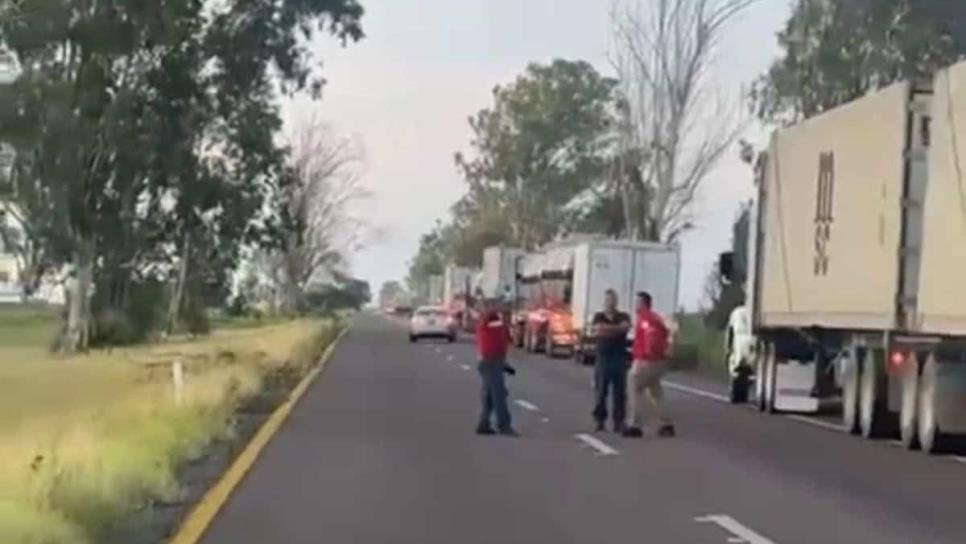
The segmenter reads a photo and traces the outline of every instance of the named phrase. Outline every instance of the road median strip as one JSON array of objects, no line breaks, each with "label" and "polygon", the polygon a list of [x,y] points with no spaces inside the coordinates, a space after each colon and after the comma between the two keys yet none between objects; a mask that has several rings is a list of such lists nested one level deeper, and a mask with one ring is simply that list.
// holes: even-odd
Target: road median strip
[{"label": "road median strip", "polygon": [[194,544],[200,541],[216,516],[227,502],[233,492],[245,477],[260,454],[288,418],[294,408],[314,381],[326,366],[338,344],[348,331],[348,326],[329,345],[320,358],[319,362],[295,387],[284,402],[276,408],[233,462],[228,469],[192,509],[168,544]]}]

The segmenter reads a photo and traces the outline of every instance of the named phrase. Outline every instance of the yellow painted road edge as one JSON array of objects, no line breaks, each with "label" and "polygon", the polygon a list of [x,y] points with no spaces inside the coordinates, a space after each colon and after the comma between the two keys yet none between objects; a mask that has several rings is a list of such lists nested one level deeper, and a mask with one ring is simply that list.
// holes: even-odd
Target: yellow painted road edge
[{"label": "yellow painted road edge", "polygon": [[288,399],[279,406],[262,425],[253,437],[214,486],[210,488],[185,518],[169,544],[196,544],[204,534],[218,513],[244,478],[261,452],[287,419],[295,406],[327,364],[339,342],[350,328],[346,326],[324,351],[319,362],[297,385],[290,394]]}]

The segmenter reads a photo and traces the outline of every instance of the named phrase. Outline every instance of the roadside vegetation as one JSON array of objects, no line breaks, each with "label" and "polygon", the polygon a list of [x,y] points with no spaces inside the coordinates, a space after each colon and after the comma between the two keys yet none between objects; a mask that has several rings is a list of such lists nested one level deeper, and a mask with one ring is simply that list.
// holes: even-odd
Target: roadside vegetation
[{"label": "roadside vegetation", "polygon": [[[153,503],[178,501],[184,492],[177,476],[183,464],[200,458],[213,441],[232,439],[234,412],[272,387],[286,390],[314,364],[322,351],[339,333],[338,320],[298,320],[258,327],[227,328],[197,340],[182,339],[154,345],[95,352],[67,359],[47,353],[44,342],[59,320],[41,309],[1,309],[0,328],[5,336],[0,344],[0,379],[5,391],[0,397],[0,543],[97,543],[122,518]],[[180,402],[176,399],[172,378],[172,361],[184,361],[185,377]]]}]

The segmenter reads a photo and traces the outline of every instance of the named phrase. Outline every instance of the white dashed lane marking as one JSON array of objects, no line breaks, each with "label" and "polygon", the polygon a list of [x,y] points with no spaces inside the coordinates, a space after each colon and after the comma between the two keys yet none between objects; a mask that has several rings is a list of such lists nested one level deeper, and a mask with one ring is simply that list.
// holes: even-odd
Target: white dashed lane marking
[{"label": "white dashed lane marking", "polygon": [[619,454],[619,451],[593,436],[581,433],[575,435],[575,438],[595,450],[599,456],[615,456]]}]

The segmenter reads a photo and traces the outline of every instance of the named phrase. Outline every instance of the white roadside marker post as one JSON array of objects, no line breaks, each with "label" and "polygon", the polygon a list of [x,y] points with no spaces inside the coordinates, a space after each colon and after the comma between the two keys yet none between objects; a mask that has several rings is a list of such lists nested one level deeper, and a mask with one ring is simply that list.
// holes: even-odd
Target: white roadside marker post
[{"label": "white roadside marker post", "polygon": [[184,400],[184,367],[183,363],[180,359],[174,361],[172,364],[172,374],[173,392],[176,405],[181,405]]}]

